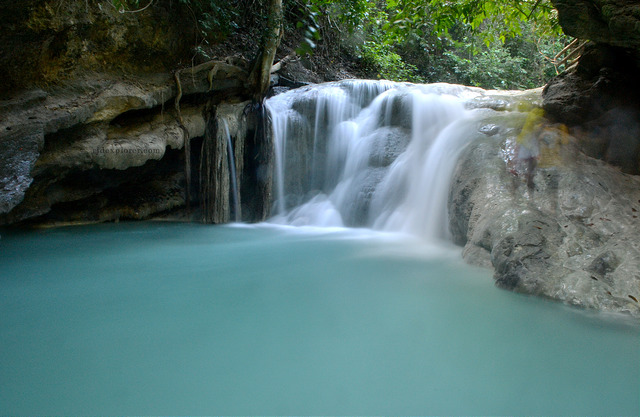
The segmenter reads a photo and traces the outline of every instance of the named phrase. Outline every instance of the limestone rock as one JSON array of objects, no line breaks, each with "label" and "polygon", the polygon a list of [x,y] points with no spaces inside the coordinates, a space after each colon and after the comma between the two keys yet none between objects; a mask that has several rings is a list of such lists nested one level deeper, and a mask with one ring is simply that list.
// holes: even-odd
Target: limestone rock
[{"label": "limestone rock", "polygon": [[[112,1],[58,0],[26,0],[18,2],[0,2],[0,19],[4,23],[0,32],[0,69],[5,79],[0,85],[0,225],[48,217],[48,221],[65,222],[65,209],[69,219],[81,220],[84,212],[87,219],[141,218],[185,203],[175,187],[185,190],[188,176],[183,172],[189,161],[195,172],[207,116],[221,103],[241,103],[249,97],[247,82],[249,66],[242,58],[200,63],[193,52],[200,34],[189,6],[182,1],[154,0],[152,6],[135,13],[119,13]],[[176,150],[183,148],[186,135],[195,145],[190,157]],[[143,186],[136,188],[129,181],[143,181],[158,197],[154,202]],[[183,123],[179,123],[174,104],[180,89]],[[168,184],[173,194],[165,198],[156,184]],[[144,210],[137,202],[137,193],[146,196]],[[138,209],[124,210],[127,199]],[[150,167],[156,167],[159,172],[149,173]],[[237,159],[242,170],[243,155]],[[242,153],[243,143],[236,148]]]},{"label": "limestone rock", "polygon": [[588,39],[595,42],[626,48],[640,49],[640,4],[634,0],[552,0],[554,6],[558,9],[560,24],[565,32],[570,35],[582,39]]},{"label": "limestone rock", "polygon": [[570,126],[573,134],[577,139],[581,150],[593,157],[601,159],[620,167],[627,173],[635,174],[640,173],[638,159],[640,152],[640,99],[637,93],[640,89],[636,68],[632,62],[628,51],[603,47],[589,46],[581,59],[576,71],[562,74],[551,81],[544,89],[544,110],[549,117]]},{"label": "limestone rock", "polygon": [[[78,187],[64,182],[95,170],[125,170],[164,158],[169,148],[174,150],[183,148],[186,132],[191,139],[203,136],[205,131],[204,101],[185,100],[181,105],[184,127],[180,126],[174,106],[177,88],[173,77],[168,74],[118,80],[112,79],[107,75],[93,74],[91,78],[79,79],[50,91],[32,90],[0,102],[0,220],[0,224],[14,223],[48,213],[56,205],[86,198],[123,181],[100,181],[94,186],[83,183]],[[207,94],[218,100],[235,100],[244,93],[241,87],[246,79],[244,70],[224,62],[211,62],[197,68],[190,76],[190,81],[183,82],[183,98]],[[181,166],[170,168],[177,172]]]},{"label": "limestone rock", "polygon": [[374,167],[385,167],[390,165],[396,160],[398,156],[406,150],[411,138],[411,132],[405,129],[389,127],[383,127],[375,131],[370,138],[365,138],[364,141],[371,142],[371,151],[369,160],[369,164]]},{"label": "limestone rock", "polygon": [[[104,124],[95,124],[85,125],[71,132],[65,132],[64,136],[75,136],[76,140],[72,139],[68,145],[55,145],[39,159],[34,168],[34,176],[46,171],[58,168],[88,169],[95,168],[116,169],[123,170],[131,167],[140,166],[152,159],[158,160],[163,157],[167,148],[178,149],[183,148],[185,136],[173,112],[168,112],[161,115],[157,115],[148,122],[140,122],[128,127],[123,127]],[[189,137],[193,138],[204,134],[205,123],[201,108],[188,108],[183,110],[183,116]]]},{"label": "limestone rock", "polygon": [[36,123],[22,125],[6,126],[0,133],[0,213],[6,213],[10,211],[23,200],[25,192],[32,182],[31,171],[39,155],[39,151],[44,142],[44,135],[41,125]]},{"label": "limestone rock", "polygon": [[515,133],[503,132],[474,142],[465,150],[458,163],[449,197],[449,218],[454,241],[465,246],[463,255],[470,263],[494,267],[497,285],[507,289],[556,299],[574,305],[614,312],[625,312],[640,317],[640,278],[640,245],[636,237],[640,234],[640,177],[624,174],[618,169],[576,151],[576,138],[552,148],[556,156],[540,163],[535,172],[533,190],[529,189],[517,170],[511,169],[513,155],[509,150]]},{"label": "limestone rock", "polygon": [[204,138],[200,163],[203,168],[200,172],[202,176],[200,183],[202,199],[203,220],[208,223],[227,223],[231,221],[239,221],[243,219],[241,206],[243,202],[241,198],[240,188],[243,180],[245,145],[248,126],[245,110],[250,103],[244,102],[236,104],[222,104],[216,107],[215,121],[210,123]]},{"label": "limestone rock", "polygon": [[0,86],[0,95],[35,85],[50,86],[71,79],[84,77],[89,72],[106,73],[114,75],[168,73],[180,62],[189,63],[198,34],[188,7],[176,1],[156,0],[153,6],[140,13],[118,13],[111,2],[74,0],[62,1],[46,0],[0,1],[0,19],[3,23],[3,29],[0,33],[0,70],[6,79]]},{"label": "limestone rock", "polygon": [[621,168],[627,173],[640,174],[640,136],[634,133],[640,131],[640,99],[637,93],[640,89],[640,82],[637,75],[640,70],[640,4],[634,0],[552,0],[558,10],[560,23],[566,34],[590,41],[574,69],[555,78],[546,86],[544,92],[544,108],[548,116],[573,128],[572,134],[577,137],[580,149],[591,156],[602,159]]},{"label": "limestone rock", "polygon": [[388,167],[370,167],[360,173],[354,180],[350,186],[348,192],[343,193],[342,197],[349,203],[345,205],[349,208],[344,215],[344,224],[350,227],[362,227],[370,223],[369,212],[377,188],[384,178],[388,171]]},{"label": "limestone rock", "polygon": [[413,122],[413,107],[412,96],[409,94],[397,94],[385,99],[386,101],[385,105],[387,110],[385,114],[381,114],[382,119],[380,125],[386,125],[410,130]]}]

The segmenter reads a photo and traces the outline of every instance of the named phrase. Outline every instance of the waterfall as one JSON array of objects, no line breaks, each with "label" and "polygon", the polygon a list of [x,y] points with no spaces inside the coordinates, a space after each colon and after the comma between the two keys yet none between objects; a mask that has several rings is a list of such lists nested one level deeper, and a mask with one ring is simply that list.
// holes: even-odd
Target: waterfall
[{"label": "waterfall", "polygon": [[227,220],[224,216],[224,193],[220,191],[220,184],[223,182],[221,178],[225,171],[221,163],[221,158],[220,141],[217,140],[217,128],[215,114],[208,118],[206,126],[204,139],[202,143],[200,158],[199,177],[200,198],[202,210],[202,221],[206,223],[219,223]]},{"label": "waterfall", "polygon": [[240,187],[243,169],[244,137],[239,133],[245,130],[242,113],[243,113],[244,104],[235,104],[219,105],[209,117],[206,127],[200,154],[200,196],[203,222],[220,224],[232,221],[241,221],[241,204]]},{"label": "waterfall", "polygon": [[268,99],[267,106],[271,116],[276,158],[275,177],[276,192],[272,222],[296,225],[366,227],[412,234],[429,239],[446,239],[448,235],[447,200],[450,181],[460,152],[477,134],[476,110],[467,109],[467,102],[485,94],[482,89],[446,84],[417,85],[384,81],[349,80],[306,87],[286,92]]},{"label": "waterfall", "polygon": [[232,218],[236,222],[240,221],[240,212],[239,193],[237,183],[235,156],[227,119],[222,119],[225,134],[227,141],[227,153],[229,169],[230,173],[231,191],[233,214]]}]

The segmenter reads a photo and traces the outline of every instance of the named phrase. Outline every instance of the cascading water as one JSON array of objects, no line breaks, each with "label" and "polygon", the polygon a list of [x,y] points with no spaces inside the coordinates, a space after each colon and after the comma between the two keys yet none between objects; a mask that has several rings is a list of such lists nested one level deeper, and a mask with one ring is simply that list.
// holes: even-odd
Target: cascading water
[{"label": "cascading water", "polygon": [[233,220],[237,222],[241,220],[240,217],[240,212],[239,193],[237,183],[237,179],[235,163],[235,155],[228,124],[226,119],[222,119],[224,129],[227,142],[227,154],[229,167],[231,187],[233,215]]},{"label": "cascading water", "polygon": [[[430,245],[415,245],[417,240],[363,233],[373,239],[357,240],[351,231],[315,237],[258,227],[207,227],[183,223],[130,222],[38,231],[3,229],[0,244],[0,415],[96,414],[101,415],[180,413],[231,415],[353,414],[536,415],[639,415],[640,329],[637,320],[595,315],[544,301],[493,290],[490,271],[467,267],[449,249],[406,259],[407,252]],[[523,113],[490,111],[510,106],[478,90],[442,85],[422,86],[352,81],[292,91],[269,100],[276,136],[279,221],[295,224],[354,225],[444,237],[446,191],[455,157],[467,142],[487,134],[503,143],[520,131]],[[245,103],[218,106],[209,116],[202,145],[199,180],[204,219],[215,224],[231,219],[233,179],[246,186],[239,202],[263,215],[263,198],[271,194],[272,143],[260,137],[261,123],[249,123],[244,118]],[[578,285],[604,285],[588,277]],[[257,129],[254,138],[245,133]]]},{"label": "cascading water", "polygon": [[376,81],[350,80],[292,90],[269,99],[266,104],[271,114],[276,154],[276,200],[274,206],[277,214],[271,221],[295,225],[334,226],[359,226],[418,235],[428,239],[447,239],[448,225],[446,209],[449,185],[458,156],[466,144],[477,136],[477,110],[466,110],[465,103],[484,94],[481,89],[445,84],[418,85]]},{"label": "cascading water", "polygon": [[216,112],[209,120],[206,126],[205,134],[201,149],[200,166],[200,196],[204,223],[224,223],[241,220],[241,198],[239,185],[242,181],[243,163],[242,156],[244,151],[243,138],[238,136],[238,131],[242,130],[237,114],[242,114],[235,106],[219,106]]}]

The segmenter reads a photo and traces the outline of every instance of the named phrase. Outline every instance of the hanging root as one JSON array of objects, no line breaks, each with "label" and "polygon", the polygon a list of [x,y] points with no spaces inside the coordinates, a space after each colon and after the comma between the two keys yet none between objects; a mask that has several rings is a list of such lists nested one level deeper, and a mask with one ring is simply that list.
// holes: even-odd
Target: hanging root
[{"label": "hanging root", "polygon": [[215,64],[214,62],[213,66],[209,72],[207,78],[209,83],[209,87],[208,91],[211,91],[213,88],[213,80],[215,75],[217,75],[218,69],[216,62]]},{"label": "hanging root", "polygon": [[187,214],[190,215],[191,191],[191,163],[190,136],[181,112],[180,102],[184,93],[180,76],[182,71],[190,70],[193,78],[197,74],[199,78],[204,71],[207,71],[208,91],[213,90],[213,86],[214,80],[220,71],[231,71],[241,75],[245,71],[232,65],[217,61],[209,61],[193,67],[175,71],[173,74],[177,90],[174,105],[178,123],[184,134],[185,170],[185,178],[186,184],[185,201],[187,208]]},{"label": "hanging root", "polygon": [[174,106],[176,110],[178,119],[178,121],[183,129],[184,127],[184,122],[183,118],[181,114],[180,103],[183,94],[182,89],[182,87],[180,79],[179,71],[174,72],[174,77],[176,84],[177,88],[177,92],[176,97],[174,102]]}]

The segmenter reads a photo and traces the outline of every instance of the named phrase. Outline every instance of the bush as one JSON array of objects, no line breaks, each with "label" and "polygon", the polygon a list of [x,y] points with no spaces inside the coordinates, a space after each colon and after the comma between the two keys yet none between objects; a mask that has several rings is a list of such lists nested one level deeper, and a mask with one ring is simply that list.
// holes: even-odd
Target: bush
[{"label": "bush", "polygon": [[399,54],[393,51],[390,45],[366,40],[360,48],[362,63],[364,67],[368,72],[375,73],[378,78],[386,79],[394,81],[422,81],[416,74],[417,70],[415,66],[406,63]]}]

